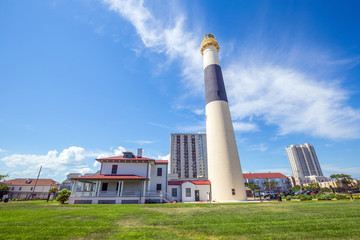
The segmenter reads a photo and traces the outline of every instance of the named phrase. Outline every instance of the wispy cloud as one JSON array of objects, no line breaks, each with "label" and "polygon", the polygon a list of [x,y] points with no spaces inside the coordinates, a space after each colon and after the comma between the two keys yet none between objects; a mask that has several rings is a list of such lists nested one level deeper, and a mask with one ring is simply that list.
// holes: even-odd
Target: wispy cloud
[{"label": "wispy cloud", "polygon": [[267,169],[257,169],[253,172],[260,173],[267,173],[269,172],[274,173],[281,173],[285,175],[290,176],[292,175],[291,169],[289,168],[269,168]]},{"label": "wispy cloud", "polygon": [[5,152],[7,151],[5,150],[0,148],[0,153]]},{"label": "wispy cloud", "polygon": [[328,173],[328,175],[335,174],[343,173],[344,174],[349,174],[353,177],[360,178],[360,167],[346,167],[335,165],[323,164],[321,167],[323,171]]},{"label": "wispy cloud", "polygon": [[224,72],[225,77],[228,81],[229,96],[232,100],[232,112],[234,119],[242,120],[249,118],[255,118],[262,119],[268,124],[279,126],[279,135],[285,135],[291,133],[306,133],[313,136],[335,139],[348,139],[360,137],[360,111],[345,105],[349,94],[339,86],[330,80],[326,82],[325,79],[316,79],[312,76],[291,68],[284,68],[279,66],[263,65],[248,65],[246,66],[235,63],[228,68]]},{"label": "wispy cloud", "polygon": [[170,127],[164,124],[151,122],[148,122],[148,124],[154,126],[166,129],[170,129]]},{"label": "wispy cloud", "polygon": [[175,128],[176,131],[181,132],[198,132],[205,131],[206,127],[206,123],[204,122],[199,122],[199,123],[192,125],[177,125]]},{"label": "wispy cloud", "polygon": [[145,140],[127,140],[127,142],[134,143],[140,145],[151,144],[156,142],[157,141]]},{"label": "wispy cloud", "polygon": [[251,151],[259,151],[263,152],[267,150],[269,148],[265,145],[267,144],[262,143],[260,144],[247,146],[246,149],[246,150]]},{"label": "wispy cloud", "polygon": [[256,124],[243,122],[233,122],[233,125],[234,131],[241,132],[249,132],[256,131],[258,130],[258,126]]},{"label": "wispy cloud", "polygon": [[[351,67],[359,63],[359,59],[333,59],[327,54],[315,49],[304,52],[302,46],[296,46],[286,52],[281,50],[271,51],[259,48],[263,42],[250,48],[246,45],[241,46],[244,50],[241,56],[227,55],[227,66],[223,70],[234,120],[241,123],[234,126],[237,130],[259,130],[258,126],[249,119],[255,119],[268,125],[277,126],[279,136],[294,133],[304,133],[316,137],[335,139],[351,139],[360,138],[360,111],[347,105],[350,93],[344,90],[337,80],[328,75],[323,75],[322,70],[326,71],[329,66],[338,67]],[[158,53],[165,54],[170,61],[176,59],[180,61],[182,68],[183,82],[193,94],[203,93],[203,75],[201,55],[199,52],[200,34],[194,31],[185,28],[186,17],[184,13],[175,12],[167,13],[166,17],[162,16],[154,16],[149,9],[144,6],[144,1],[112,0],[103,0],[111,10],[116,12],[132,24],[146,48]],[[181,128],[187,131],[193,131],[195,126]],[[313,61],[306,68],[306,63],[309,58]],[[202,111],[196,111],[197,115]]]},{"label": "wispy cloud", "polygon": [[103,0],[104,3],[108,5],[110,10],[114,11],[131,23],[145,46],[153,51],[166,54],[171,62],[174,59],[180,60],[182,67],[182,74],[185,80],[184,83],[194,92],[203,92],[203,87],[201,83],[199,86],[199,79],[202,84],[202,58],[199,52],[199,44],[202,36],[198,33],[187,31],[184,26],[184,23],[186,19],[184,13],[172,12],[170,13],[166,12],[163,14],[170,14],[170,17],[161,19],[154,16],[144,5],[144,1],[118,0]]}]

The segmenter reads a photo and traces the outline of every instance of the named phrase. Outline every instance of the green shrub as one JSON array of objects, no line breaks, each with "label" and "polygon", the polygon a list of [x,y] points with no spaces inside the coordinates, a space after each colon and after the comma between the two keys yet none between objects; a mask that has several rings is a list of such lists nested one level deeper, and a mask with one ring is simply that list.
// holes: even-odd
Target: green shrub
[{"label": "green shrub", "polygon": [[69,198],[71,194],[71,191],[67,190],[68,189],[64,189],[60,191],[58,197],[55,199],[63,204],[67,201],[68,201]]}]

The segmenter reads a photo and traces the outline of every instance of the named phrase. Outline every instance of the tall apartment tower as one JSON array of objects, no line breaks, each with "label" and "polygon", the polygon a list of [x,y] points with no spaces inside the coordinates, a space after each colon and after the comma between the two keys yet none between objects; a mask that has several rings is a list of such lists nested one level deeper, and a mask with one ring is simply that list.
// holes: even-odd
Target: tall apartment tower
[{"label": "tall apartment tower", "polygon": [[207,179],[207,149],[206,134],[204,133],[193,134],[181,133],[172,133],[170,143],[171,148],[170,153],[170,160],[171,164],[170,169],[171,174],[177,174],[179,179],[189,179],[200,178]]},{"label": "tall apartment tower", "polygon": [[244,182],[236,141],[223,78],[218,55],[219,45],[213,34],[206,34],[203,38],[201,45],[200,51],[203,56],[204,71],[206,112],[206,126],[207,142],[208,164],[208,176],[211,183],[211,199],[220,202],[233,201],[247,200],[245,189]]},{"label": "tall apartment tower", "polygon": [[288,147],[286,149],[293,175],[295,179],[302,179],[308,176],[323,176],[323,174],[317,157],[314,149],[313,145],[307,143],[299,145],[291,145]]}]

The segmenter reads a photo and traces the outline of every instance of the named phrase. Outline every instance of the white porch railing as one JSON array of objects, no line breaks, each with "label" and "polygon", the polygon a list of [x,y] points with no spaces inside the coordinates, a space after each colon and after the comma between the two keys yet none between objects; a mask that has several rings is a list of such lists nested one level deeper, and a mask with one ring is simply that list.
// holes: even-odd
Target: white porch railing
[{"label": "white porch railing", "polygon": [[117,191],[100,191],[97,196],[96,192],[92,191],[76,191],[72,197],[125,197],[123,198],[130,197],[140,197],[159,199],[169,202],[173,201],[173,197],[163,191],[145,191],[145,195],[141,195],[141,191],[123,191],[121,196],[121,194],[119,194],[119,196]]}]

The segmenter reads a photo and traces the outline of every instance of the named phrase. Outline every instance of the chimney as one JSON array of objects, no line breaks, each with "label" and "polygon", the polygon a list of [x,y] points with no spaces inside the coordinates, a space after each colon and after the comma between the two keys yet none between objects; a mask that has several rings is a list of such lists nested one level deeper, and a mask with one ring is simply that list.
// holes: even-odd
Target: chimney
[{"label": "chimney", "polygon": [[137,156],[140,157],[142,157],[143,151],[143,149],[142,148],[138,148],[137,152]]}]

